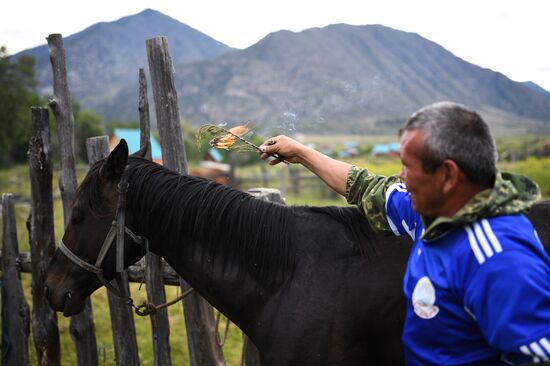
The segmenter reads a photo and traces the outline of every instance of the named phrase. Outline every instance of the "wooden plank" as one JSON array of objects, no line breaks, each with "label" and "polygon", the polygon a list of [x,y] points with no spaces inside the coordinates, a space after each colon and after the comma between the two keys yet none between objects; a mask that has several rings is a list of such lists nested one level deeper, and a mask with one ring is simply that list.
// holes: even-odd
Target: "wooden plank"
[{"label": "wooden plank", "polygon": [[29,168],[31,188],[31,211],[29,219],[30,227],[30,250],[32,261],[32,296],[33,300],[32,313],[32,321],[33,336],[37,357],[37,364],[42,365],[60,365],[60,344],[56,313],[50,306],[44,293],[46,274],[50,258],[55,250],[52,175],[52,165],[49,120],[49,112],[47,108],[32,108],[32,134],[29,145]]},{"label": "wooden plank", "polygon": [[2,284],[1,288],[2,300],[2,365],[9,366],[29,366],[28,343],[30,320],[29,307],[25,299],[22,286],[17,262],[18,254],[18,249],[17,232],[13,196],[12,194],[6,193],[2,195],[3,243],[2,272]]},{"label": "wooden plank", "polygon": [[53,72],[53,97],[49,100],[49,105],[53,112],[57,123],[57,133],[59,142],[61,171],[59,177],[59,187],[63,203],[64,221],[66,224],[70,215],[72,203],[77,186],[77,182],[75,168],[74,145],[74,118],[72,110],[71,98],[68,85],[65,52],[61,34],[51,34],[47,38]]},{"label": "wooden plank", "polygon": [[146,41],[148,59],[154,98],[157,126],[159,131],[163,161],[163,165],[175,171],[187,174],[188,168],[180,121],[177,93],[175,85],[174,70],[168,45],[168,41],[166,37],[155,37]]},{"label": "wooden plank", "polygon": [[[162,261],[161,266],[161,274],[165,285],[179,286],[179,275],[164,261]],[[141,262],[139,262],[127,268],[126,271],[128,275],[129,282],[141,283],[143,278],[145,274],[145,265]],[[21,252],[17,260],[18,265],[21,273],[32,273],[31,256],[29,252]],[[0,250],[0,261],[2,257],[2,252]]]},{"label": "wooden plank", "polygon": [[144,69],[139,69],[139,86],[138,107],[140,127],[140,149],[147,145],[147,152],[145,158],[152,161],[152,152],[150,138],[150,120],[149,103],[147,93],[147,83],[145,74]]},{"label": "wooden plank", "polygon": [[[115,352],[116,365],[140,365],[136,333],[132,309],[126,303],[126,299],[120,297],[110,291],[107,291],[108,301],[110,310],[112,330],[112,335]],[[86,147],[90,166],[109,155],[109,141],[108,136],[99,136],[86,139]],[[122,272],[119,284],[123,286],[125,293],[130,294],[127,274]]]},{"label": "wooden plank", "polygon": [[259,351],[251,340],[245,335],[244,336],[242,360],[242,366],[261,366]]},{"label": "wooden plank", "polygon": [[[244,337],[243,350],[243,354],[242,358],[244,366],[261,366],[260,359],[260,355],[258,350],[252,341],[245,335]],[[264,188],[250,188],[247,192],[252,195],[258,199],[266,201],[274,202],[282,204],[286,204],[285,200],[282,195],[280,191],[276,189]]]},{"label": "wooden plank", "polygon": [[[74,119],[72,111],[71,99],[68,85],[65,52],[61,34],[51,34],[47,38],[53,72],[53,97],[48,104],[56,117],[60,153],[61,171],[59,177],[59,187],[63,203],[64,220],[65,226],[68,222],[77,185],[74,152]],[[88,297],[85,301],[84,311],[71,317],[70,326],[70,334],[76,346],[78,365],[83,366],[98,366],[97,344],[94,327],[91,301]]]},{"label": "wooden plank", "polygon": [[[163,160],[164,166],[182,174],[187,174],[188,168],[180,122],[177,95],[174,79],[174,70],[166,37],[156,37],[146,41],[149,67],[152,81],[157,123],[159,130]],[[184,299],[184,313],[188,338],[191,366],[204,366],[225,365],[222,350],[216,342],[215,331],[215,325],[212,307],[201,296],[194,292]],[[182,278],[181,283],[182,293],[190,287]]]},{"label": "wooden plank", "polygon": [[[171,366],[171,353],[169,340],[170,332],[170,328],[167,309],[163,308],[155,314],[150,315],[152,334],[154,361],[154,366]],[[166,297],[162,272],[162,258],[153,253],[147,253],[145,258],[146,268],[146,285],[148,301],[153,304],[162,304],[166,302]],[[150,137],[150,123],[149,104],[147,94],[147,83],[144,70],[140,68],[139,73],[139,99],[138,106],[140,121],[140,148],[148,146],[146,158],[152,160],[152,155]]]}]

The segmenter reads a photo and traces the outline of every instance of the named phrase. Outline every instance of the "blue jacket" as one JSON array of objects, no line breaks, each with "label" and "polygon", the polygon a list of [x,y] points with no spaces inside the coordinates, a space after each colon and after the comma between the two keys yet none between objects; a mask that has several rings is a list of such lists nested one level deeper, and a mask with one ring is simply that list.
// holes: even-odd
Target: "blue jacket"
[{"label": "blue jacket", "polygon": [[[520,212],[509,211],[498,215],[473,215],[466,207],[468,214],[449,220],[443,220],[445,230],[437,230],[412,209],[410,198],[405,185],[394,180],[370,177],[364,180],[375,179],[369,184],[357,180],[362,173],[356,169],[356,176],[350,178],[348,200],[358,204],[365,209],[369,206],[375,213],[374,221],[384,212],[387,227],[396,235],[409,235],[414,241],[404,281],[404,291],[407,301],[407,313],[403,336],[408,365],[499,365],[550,362],[550,260],[529,220]],[[380,212],[375,209],[376,199],[365,202],[365,197],[372,197],[372,191],[378,189],[384,193],[384,206]],[[507,200],[508,205],[514,205],[515,200]],[[385,227],[380,223],[375,223],[374,227]]]}]

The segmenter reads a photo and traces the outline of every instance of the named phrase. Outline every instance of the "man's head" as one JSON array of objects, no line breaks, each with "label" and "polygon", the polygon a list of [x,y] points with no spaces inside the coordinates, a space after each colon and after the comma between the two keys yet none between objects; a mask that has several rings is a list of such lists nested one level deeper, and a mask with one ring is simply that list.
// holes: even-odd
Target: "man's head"
[{"label": "man's head", "polygon": [[399,135],[402,147],[401,154],[403,165],[401,176],[407,184],[417,211],[427,215],[439,215],[443,213],[435,206],[446,204],[449,195],[463,188],[465,182],[473,187],[473,191],[492,186],[495,180],[497,155],[494,140],[487,125],[477,113],[459,104],[448,102],[441,102],[422,108],[410,117],[399,131]]},{"label": "man's head", "polygon": [[400,138],[406,131],[418,130],[422,131],[425,137],[423,148],[421,154],[424,170],[429,173],[434,172],[446,158],[452,160],[458,165],[465,175],[472,183],[492,187],[495,178],[497,154],[494,139],[490,132],[488,127],[479,114],[462,105],[450,102],[441,102],[424,107],[412,115],[406,122],[399,132]]}]

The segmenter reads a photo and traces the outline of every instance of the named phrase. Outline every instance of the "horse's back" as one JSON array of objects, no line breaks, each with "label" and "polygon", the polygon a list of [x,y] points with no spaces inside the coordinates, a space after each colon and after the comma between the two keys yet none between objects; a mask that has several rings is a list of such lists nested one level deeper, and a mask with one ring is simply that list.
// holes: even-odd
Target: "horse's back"
[{"label": "horse's back", "polygon": [[527,215],[534,227],[546,251],[546,252],[550,254],[550,200],[547,200],[536,203],[531,209]]}]

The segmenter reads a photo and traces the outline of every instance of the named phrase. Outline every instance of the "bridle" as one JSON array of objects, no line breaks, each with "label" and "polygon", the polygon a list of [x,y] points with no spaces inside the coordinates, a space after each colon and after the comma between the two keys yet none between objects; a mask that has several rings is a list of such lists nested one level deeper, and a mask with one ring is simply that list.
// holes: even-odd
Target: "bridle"
[{"label": "bridle", "polygon": [[[124,244],[125,234],[129,235],[133,242],[145,249],[146,253],[149,253],[149,243],[146,237],[137,235],[125,225],[126,194],[129,186],[127,174],[127,168],[125,168],[120,181],[117,186],[117,190],[119,194],[115,217],[109,230],[104,240],[97,258],[94,265],[82,259],[69,249],[61,239],[59,248],[63,254],[75,264],[85,270],[96,274],[101,283],[109,290],[119,297],[125,299],[127,305],[131,306],[138,315],[148,315],[163,307],[167,306],[178,301],[173,301],[159,306],[147,303],[137,306],[127,292],[120,275],[116,277],[118,288],[104,278],[102,264],[108,251],[116,240],[116,272],[119,274],[124,271]],[[182,294],[179,299],[183,298],[187,294]]]}]

